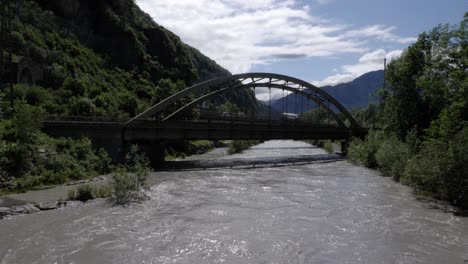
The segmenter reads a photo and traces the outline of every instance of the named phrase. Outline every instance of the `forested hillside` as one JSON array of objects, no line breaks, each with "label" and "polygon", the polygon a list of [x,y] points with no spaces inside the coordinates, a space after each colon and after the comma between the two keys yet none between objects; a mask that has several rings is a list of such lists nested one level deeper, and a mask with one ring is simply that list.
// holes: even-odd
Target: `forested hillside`
[{"label": "forested hillside", "polygon": [[[2,76],[0,96],[1,101],[0,110],[0,189],[26,190],[38,186],[92,177],[110,171],[111,163],[105,152],[94,149],[90,140],[52,139],[40,132],[41,123],[44,119],[56,116],[81,116],[123,118],[130,118],[175,92],[207,79],[231,74],[194,48],[183,43],[178,36],[156,23],[131,0],[12,0],[8,9],[12,16],[11,42],[5,43],[1,52],[6,57],[11,50],[14,63],[28,62],[39,74],[17,70],[9,65],[7,71],[13,72],[15,83],[11,99],[9,88],[5,85],[7,76]],[[216,101],[242,109],[255,109],[260,106],[251,90],[223,96]],[[14,107],[10,108],[10,99],[14,100]],[[31,75],[37,77],[33,85]]]},{"label": "forested hillside", "polygon": [[[28,87],[18,86],[15,90],[16,99],[25,98],[27,103],[42,107],[50,114],[76,116],[99,116],[130,117],[172,93],[200,81],[229,74],[230,73],[195,49],[183,43],[177,36],[157,24],[131,0],[87,0],[83,1],[69,0],[26,0],[19,2],[17,18],[13,20],[13,56],[27,56],[44,69],[44,75],[38,87]],[[240,100],[243,96],[244,107],[256,107],[256,101],[252,93],[245,92],[237,95]]]}]

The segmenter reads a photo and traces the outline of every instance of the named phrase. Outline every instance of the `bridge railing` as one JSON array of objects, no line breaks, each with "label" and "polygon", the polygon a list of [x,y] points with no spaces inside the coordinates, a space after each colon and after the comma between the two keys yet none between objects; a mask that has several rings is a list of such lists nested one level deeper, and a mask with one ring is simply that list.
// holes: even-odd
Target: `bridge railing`
[{"label": "bridge railing", "polygon": [[[154,119],[137,119],[133,125],[143,126],[144,127],[148,126],[155,127],[164,126],[164,124],[184,123],[187,124],[191,123],[196,124],[214,122],[212,123],[220,122],[220,124],[224,123],[255,124],[266,124],[288,126],[301,127],[299,126],[307,127],[328,128],[339,127],[338,124],[325,123],[299,119],[287,119],[283,118],[271,119],[269,115],[249,115],[241,114],[211,113],[210,114],[204,113],[200,117],[200,119],[194,120],[179,120],[165,121]],[[123,118],[97,117],[75,116],[48,116],[45,122],[64,123],[84,123],[117,124],[123,124],[129,119]]]},{"label": "bridge railing", "polygon": [[129,120],[128,118],[105,117],[99,117],[79,116],[48,116],[45,118],[46,122],[92,122],[113,123],[123,123]]},{"label": "bridge railing", "polygon": [[291,118],[289,116],[277,114],[246,114],[241,112],[237,113],[224,112],[204,111],[200,111],[199,119],[202,120],[223,121],[227,121],[236,122],[234,121],[257,123],[274,123],[297,124],[311,124],[317,126],[324,125],[328,127],[336,125],[336,122],[324,122],[322,119],[321,121],[308,119],[303,119],[299,117]]}]

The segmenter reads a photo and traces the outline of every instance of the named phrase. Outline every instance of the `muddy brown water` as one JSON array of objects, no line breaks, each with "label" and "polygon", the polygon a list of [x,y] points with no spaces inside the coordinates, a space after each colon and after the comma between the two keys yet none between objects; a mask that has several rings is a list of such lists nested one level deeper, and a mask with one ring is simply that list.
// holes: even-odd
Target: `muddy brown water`
[{"label": "muddy brown water", "polygon": [[[81,206],[20,216],[0,221],[0,263],[465,263],[468,258],[468,219],[450,213],[450,207],[439,203],[418,201],[408,188],[379,176],[377,172],[353,165],[343,160],[324,159],[324,152],[305,143],[294,141],[268,141],[242,154],[230,156],[211,156],[209,162],[225,164],[231,160],[245,165],[252,161],[268,160],[261,168],[250,166],[192,170],[156,172],[151,179],[154,184],[149,192],[150,200],[126,207],[112,206],[104,200],[96,200]],[[302,157],[301,162],[295,163],[294,157]],[[304,157],[309,157],[309,162],[304,162]],[[314,154],[321,158],[313,159]]]}]

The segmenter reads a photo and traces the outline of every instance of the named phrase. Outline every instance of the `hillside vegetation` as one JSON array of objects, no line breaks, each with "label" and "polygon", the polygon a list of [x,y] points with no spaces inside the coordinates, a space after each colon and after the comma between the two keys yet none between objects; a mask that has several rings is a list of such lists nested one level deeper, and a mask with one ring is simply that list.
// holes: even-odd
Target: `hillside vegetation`
[{"label": "hillside vegetation", "polygon": [[[46,0],[28,1],[21,2],[17,18],[13,22],[13,53],[17,56],[28,56],[44,68],[44,77],[39,86],[31,87],[17,86],[15,90],[15,98],[25,98],[26,103],[44,108],[48,114],[57,115],[82,116],[131,117],[173,93],[203,80],[228,75],[228,71],[224,69],[195,49],[185,44],[174,34],[158,25],[131,0],[90,0],[84,1]],[[257,103],[252,93],[244,92],[231,99],[243,102],[242,107],[254,107]]]}]

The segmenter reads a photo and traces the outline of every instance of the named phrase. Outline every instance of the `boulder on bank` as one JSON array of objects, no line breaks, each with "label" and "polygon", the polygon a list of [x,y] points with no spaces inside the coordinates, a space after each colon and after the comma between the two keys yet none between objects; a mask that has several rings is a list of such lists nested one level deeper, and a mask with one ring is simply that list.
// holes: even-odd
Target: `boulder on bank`
[{"label": "boulder on bank", "polygon": [[39,203],[38,206],[38,208],[41,210],[53,210],[59,208],[59,204],[58,201],[54,201],[56,202],[43,203]]}]

